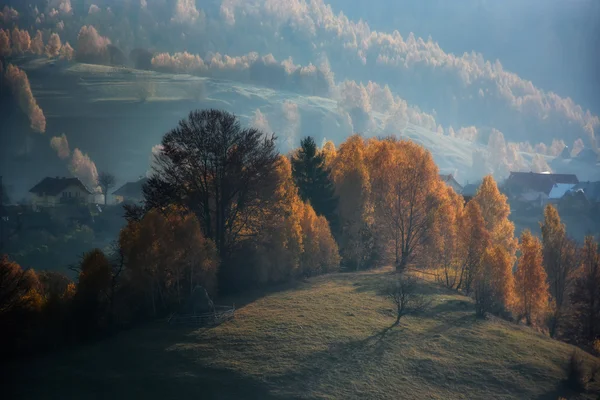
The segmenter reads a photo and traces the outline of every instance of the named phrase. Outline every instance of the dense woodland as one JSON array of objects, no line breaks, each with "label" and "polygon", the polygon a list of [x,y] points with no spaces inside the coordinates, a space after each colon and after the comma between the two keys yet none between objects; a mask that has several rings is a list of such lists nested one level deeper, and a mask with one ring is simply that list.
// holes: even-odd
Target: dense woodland
[{"label": "dense woodland", "polygon": [[568,237],[556,209],[548,205],[538,233],[525,232],[516,239],[507,201],[491,176],[485,178],[476,196],[469,203],[442,182],[431,154],[420,145],[391,137],[367,139],[354,134],[337,148],[330,141],[320,149],[310,137],[303,139],[301,147],[286,155],[277,154],[275,137],[253,128],[244,128],[233,114],[216,110],[195,111],[164,136],[154,162],[153,172],[144,189],[145,202],[124,209],[127,223],[109,251],[97,249],[87,252],[75,267],[78,277],[74,282],[59,273],[24,269],[4,255],[0,262],[0,316],[3,355],[19,356],[95,338],[131,325],[185,311],[194,288],[201,285],[213,296],[265,287],[336,271],[354,271],[394,264],[397,274],[408,274],[417,269],[437,275],[439,283],[473,297],[477,317],[490,314],[535,327],[551,336],[586,346],[598,345],[600,334],[600,245],[590,236],[582,246]]}]

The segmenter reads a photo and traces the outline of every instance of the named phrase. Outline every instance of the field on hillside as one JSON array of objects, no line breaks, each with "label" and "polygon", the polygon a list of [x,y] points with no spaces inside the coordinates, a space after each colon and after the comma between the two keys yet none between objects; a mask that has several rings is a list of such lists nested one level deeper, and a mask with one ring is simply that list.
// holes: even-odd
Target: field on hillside
[{"label": "field on hillside", "polygon": [[[529,329],[500,321],[475,319],[472,302],[467,298],[427,282],[419,283],[419,289],[434,301],[429,309],[420,315],[406,317],[395,328],[392,306],[380,292],[383,283],[391,278],[391,270],[328,275],[266,293],[252,293],[233,299],[221,299],[220,303],[235,302],[238,309],[235,319],[211,329],[172,328],[160,323],[124,332],[104,341],[43,358],[11,369],[16,398],[29,399],[107,398],[116,399],[182,399],[186,398],[215,399],[273,399],[296,398],[349,399],[555,399],[560,397],[594,399],[600,392],[598,384],[587,394],[580,397],[566,391],[561,382],[565,377],[565,365],[574,347],[551,339]],[[588,364],[599,361],[591,356],[584,355]]]}]

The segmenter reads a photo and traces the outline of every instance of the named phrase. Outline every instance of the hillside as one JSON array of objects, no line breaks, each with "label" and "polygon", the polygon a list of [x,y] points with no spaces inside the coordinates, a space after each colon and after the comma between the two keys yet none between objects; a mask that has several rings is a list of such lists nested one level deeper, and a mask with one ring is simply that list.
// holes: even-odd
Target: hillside
[{"label": "hillside", "polygon": [[[352,128],[339,112],[337,102],[329,98],[310,96],[231,81],[85,64],[66,64],[40,59],[21,59],[16,63],[27,73],[35,96],[47,119],[47,131],[45,135],[22,135],[29,129],[27,120],[17,113],[4,115],[2,126],[9,134],[2,138],[0,169],[8,171],[18,169],[22,172],[19,177],[6,176],[5,181],[15,198],[19,199],[46,173],[53,175],[68,174],[65,162],[59,159],[49,145],[50,138],[65,133],[72,149],[77,148],[90,156],[99,170],[109,170],[117,175],[119,184],[137,179],[147,171],[152,147],[160,142],[161,137],[192,109],[203,108],[217,108],[236,113],[244,123],[256,123],[255,114],[258,109],[264,117],[260,128],[274,131],[279,139],[280,151],[285,152],[296,147],[303,136],[312,135],[319,143],[326,138],[339,143],[352,133]],[[441,135],[408,123],[401,134],[431,149],[438,166],[444,173],[457,172],[460,180],[465,181],[471,172],[473,150],[481,146],[470,142]],[[377,131],[382,132],[386,116],[373,113],[373,121]],[[285,103],[297,105],[289,110],[281,106]],[[140,92],[148,92],[147,98],[141,101]]]},{"label": "hillside", "polygon": [[[565,376],[564,367],[573,348],[523,327],[496,320],[475,320],[470,299],[423,281],[418,288],[433,300],[431,308],[421,315],[405,317],[399,327],[389,328],[394,321],[390,303],[378,293],[383,282],[390,278],[387,270],[360,273],[336,274],[317,278],[261,296],[252,294],[234,299],[221,299],[221,303],[235,302],[238,309],[235,319],[213,329],[170,328],[161,323],[124,332],[104,341],[34,361],[12,369],[19,398],[64,399],[68,398],[157,399],[185,398],[220,399],[254,398],[259,399],[306,398],[483,399],[555,399],[559,397],[595,399],[600,389],[597,382],[590,393],[580,397],[566,391],[560,382]],[[586,363],[599,362],[591,356],[585,355]]]}]

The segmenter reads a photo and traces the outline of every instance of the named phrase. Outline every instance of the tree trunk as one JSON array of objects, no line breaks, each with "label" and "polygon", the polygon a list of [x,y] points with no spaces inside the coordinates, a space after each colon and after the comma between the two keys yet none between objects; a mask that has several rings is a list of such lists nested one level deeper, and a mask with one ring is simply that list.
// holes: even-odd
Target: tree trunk
[{"label": "tree trunk", "polygon": [[406,268],[408,263],[407,261],[407,257],[404,256],[404,253],[401,258],[399,263],[396,264],[396,271],[399,272],[403,272]]}]

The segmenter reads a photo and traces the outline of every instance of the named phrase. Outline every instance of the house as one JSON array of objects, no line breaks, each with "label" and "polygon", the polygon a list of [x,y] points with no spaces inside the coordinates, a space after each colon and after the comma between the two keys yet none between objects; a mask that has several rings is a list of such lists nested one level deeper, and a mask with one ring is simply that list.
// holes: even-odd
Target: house
[{"label": "house", "polygon": [[125,184],[115,191],[113,193],[114,198],[116,203],[137,203],[142,202],[144,198],[142,189],[144,184],[149,180],[146,178],[142,178],[137,181],[133,182],[129,182]]},{"label": "house", "polygon": [[573,189],[577,185],[573,184],[569,184],[559,183],[554,185],[550,192],[548,196],[547,202],[550,203],[557,204],[564,196],[568,192]]},{"label": "house", "polygon": [[505,182],[503,188],[505,192],[511,200],[521,202],[542,206],[548,202],[553,189],[555,189],[554,197],[561,191],[570,189],[566,185],[572,185],[571,188],[579,182],[575,174],[570,174],[534,173],[532,172],[511,172],[509,177]]},{"label": "house", "polygon": [[441,176],[440,174],[440,179],[449,186],[453,188],[455,192],[459,194],[461,193],[463,189],[462,185],[459,184],[454,177],[452,173],[447,175],[442,174]]},{"label": "house", "polygon": [[31,199],[32,208],[55,207],[65,205],[85,204],[90,203],[92,192],[77,178],[54,177],[56,178],[46,177],[29,191],[32,194]]},{"label": "house", "polygon": [[559,203],[559,208],[567,212],[585,212],[586,210],[591,211],[596,214],[600,211],[600,182],[581,182],[564,194]]}]

